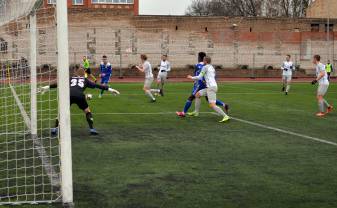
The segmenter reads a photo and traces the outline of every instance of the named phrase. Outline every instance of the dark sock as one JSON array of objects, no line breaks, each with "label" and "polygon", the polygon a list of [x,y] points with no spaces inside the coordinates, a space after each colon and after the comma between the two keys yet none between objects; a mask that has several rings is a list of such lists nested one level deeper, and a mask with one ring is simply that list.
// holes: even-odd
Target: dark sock
[{"label": "dark sock", "polygon": [[188,100],[187,101],[184,107],[184,113],[187,113],[192,104],[192,101]]},{"label": "dark sock", "polygon": [[103,95],[104,91],[105,90],[101,90],[100,94]]},{"label": "dark sock", "polygon": [[93,113],[90,112],[86,113],[86,117],[88,124],[91,130],[92,128],[93,130],[93,119],[92,114]]}]

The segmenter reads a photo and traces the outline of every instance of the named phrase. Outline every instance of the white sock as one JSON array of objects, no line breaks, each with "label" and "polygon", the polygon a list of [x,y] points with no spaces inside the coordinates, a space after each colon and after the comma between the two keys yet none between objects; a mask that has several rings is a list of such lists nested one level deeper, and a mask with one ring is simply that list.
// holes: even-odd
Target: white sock
[{"label": "white sock", "polygon": [[148,90],[145,92],[147,96],[153,100],[155,100],[155,99],[150,90]]},{"label": "white sock", "polygon": [[196,98],[195,101],[195,112],[199,113],[200,112],[201,100],[200,98]]},{"label": "white sock", "polygon": [[218,106],[214,106],[213,109],[215,111],[221,116],[225,117],[226,115],[223,110],[219,107]]},{"label": "white sock", "polygon": [[324,98],[323,101],[324,104],[327,108],[331,106],[330,105]]},{"label": "white sock", "polygon": [[159,93],[161,91],[158,89],[151,89],[150,91],[155,93]]},{"label": "white sock", "polygon": [[291,86],[289,85],[287,85],[286,90],[286,92],[289,92]]},{"label": "white sock", "polygon": [[325,112],[325,105],[323,100],[322,100],[318,102],[319,110],[321,112]]}]

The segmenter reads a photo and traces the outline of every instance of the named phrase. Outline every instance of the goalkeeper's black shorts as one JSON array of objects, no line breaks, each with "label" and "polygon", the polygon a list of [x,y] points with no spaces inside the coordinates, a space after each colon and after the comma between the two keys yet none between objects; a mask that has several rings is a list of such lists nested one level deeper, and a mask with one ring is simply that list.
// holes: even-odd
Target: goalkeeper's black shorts
[{"label": "goalkeeper's black shorts", "polygon": [[85,72],[89,75],[91,75],[92,71],[91,73],[91,68],[87,68],[86,70],[85,68]]},{"label": "goalkeeper's black shorts", "polygon": [[84,94],[76,96],[72,96],[71,94],[70,98],[70,102],[71,106],[72,104],[76,104],[81,110],[84,110],[88,108],[89,106],[86,99]]}]

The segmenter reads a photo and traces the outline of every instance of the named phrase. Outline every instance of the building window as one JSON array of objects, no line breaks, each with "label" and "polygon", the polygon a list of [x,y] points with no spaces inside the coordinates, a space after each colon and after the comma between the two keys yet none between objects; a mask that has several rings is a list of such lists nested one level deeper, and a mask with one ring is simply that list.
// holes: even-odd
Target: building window
[{"label": "building window", "polygon": [[334,24],[329,24],[329,28],[327,23],[326,25],[325,23],[325,31],[326,33],[329,29],[329,32],[333,32],[333,30]]},{"label": "building window", "polygon": [[319,27],[321,26],[318,24],[311,24],[311,32],[319,32]]},{"label": "building window", "polygon": [[134,4],[134,0],[92,0],[92,3],[95,4]]},{"label": "building window", "polygon": [[2,38],[0,38],[0,53],[7,53],[8,49],[8,42],[7,42]]},{"label": "building window", "polygon": [[83,0],[72,0],[72,4],[75,5],[83,5]]},{"label": "building window", "polygon": [[48,2],[46,3],[51,4],[56,4],[56,0],[48,0]]}]

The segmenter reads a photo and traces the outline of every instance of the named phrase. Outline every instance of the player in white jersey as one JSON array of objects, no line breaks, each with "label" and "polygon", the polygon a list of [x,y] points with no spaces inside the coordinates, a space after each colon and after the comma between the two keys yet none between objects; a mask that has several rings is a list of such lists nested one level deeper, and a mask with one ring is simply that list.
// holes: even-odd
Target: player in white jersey
[{"label": "player in white jersey", "polygon": [[333,110],[333,106],[330,105],[324,98],[327,92],[329,87],[329,83],[328,76],[327,74],[325,65],[320,62],[321,58],[318,54],[313,57],[313,64],[315,64],[316,68],[316,79],[312,81],[313,86],[314,85],[318,82],[317,99],[319,108],[319,112],[315,116],[322,117],[326,115],[326,114],[331,112]]},{"label": "player in white jersey", "polygon": [[291,55],[287,55],[286,57],[286,61],[284,61],[281,68],[283,72],[282,71],[282,76],[283,86],[282,91],[285,92],[285,95],[288,95],[290,89],[292,77],[293,72],[295,69],[295,67],[292,61],[291,60]]},{"label": "player in white jersey", "polygon": [[161,62],[159,66],[159,70],[157,78],[158,89],[159,87],[161,96],[164,96],[164,84],[166,83],[168,74],[171,70],[171,65],[169,61],[167,60],[168,56],[163,54]]},{"label": "player in white jersey", "polygon": [[148,57],[144,54],[142,54],[140,58],[142,63],[141,66],[136,66],[137,69],[145,74],[145,78],[144,85],[143,89],[145,93],[151,100],[151,102],[156,102],[156,100],[153,95],[152,92],[160,93],[158,89],[151,89],[151,86],[153,82],[154,78],[152,71],[152,67],[149,61],[147,61]]},{"label": "player in white jersey", "polygon": [[211,58],[207,55],[204,59],[204,63],[205,65],[198,76],[194,76],[188,75],[187,79],[188,78],[193,80],[193,81],[205,79],[207,88],[204,89],[197,92],[195,102],[195,110],[198,114],[200,110],[201,100],[200,98],[203,96],[207,96],[211,108],[218,114],[224,117],[223,118],[220,122],[226,122],[230,120],[230,118],[221,108],[216,105],[216,94],[218,90],[218,86],[216,81],[215,79],[216,73],[214,68],[211,64]]}]

